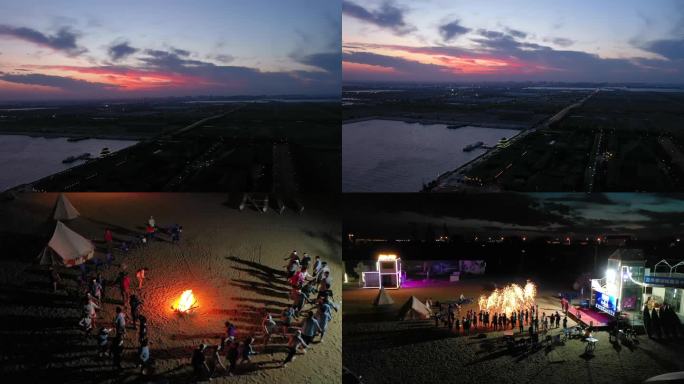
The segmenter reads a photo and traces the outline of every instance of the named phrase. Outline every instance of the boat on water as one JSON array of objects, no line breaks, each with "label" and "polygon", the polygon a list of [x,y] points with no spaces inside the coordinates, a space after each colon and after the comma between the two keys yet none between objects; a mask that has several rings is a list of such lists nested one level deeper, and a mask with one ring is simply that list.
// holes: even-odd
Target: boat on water
[{"label": "boat on water", "polygon": [[478,148],[480,148],[484,146],[484,142],[480,141],[473,143],[466,146],[463,149],[464,152],[469,152],[474,150]]},{"label": "boat on water", "polygon": [[63,162],[61,163],[68,164],[73,163],[73,162],[81,160],[87,160],[91,158],[91,154],[89,153],[84,153],[78,156],[70,156],[61,161]]},{"label": "boat on water", "polygon": [[111,153],[108,147],[106,147],[101,150],[100,157],[105,157],[111,154]]},{"label": "boat on water", "polygon": [[498,148],[507,148],[511,143],[512,142],[505,137],[502,137],[498,142],[496,146]]}]

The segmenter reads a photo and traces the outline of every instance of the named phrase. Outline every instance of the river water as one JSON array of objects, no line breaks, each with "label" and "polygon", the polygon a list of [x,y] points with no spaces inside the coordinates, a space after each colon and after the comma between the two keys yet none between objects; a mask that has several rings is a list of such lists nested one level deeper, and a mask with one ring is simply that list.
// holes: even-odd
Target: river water
[{"label": "river water", "polygon": [[456,129],[449,129],[443,124],[431,124],[427,125],[387,120],[369,120],[355,123],[344,124],[342,131],[343,141],[342,150],[343,192],[416,192],[422,189],[423,184],[435,179],[439,174],[455,169],[487,151],[481,148],[468,152],[463,151],[463,147],[482,140],[487,146],[494,146],[502,137],[511,138],[521,131],[515,130],[467,126]]},{"label": "river water", "polygon": [[108,147],[111,153],[133,145],[138,141],[124,140],[113,140],[89,139],[76,142],[68,142],[66,138],[50,138],[15,135],[0,135],[0,192],[21,184],[32,182],[44,177],[83,163],[79,161],[64,165],[61,161],[70,156],[77,156],[87,152],[94,157],[98,157],[102,149]]}]

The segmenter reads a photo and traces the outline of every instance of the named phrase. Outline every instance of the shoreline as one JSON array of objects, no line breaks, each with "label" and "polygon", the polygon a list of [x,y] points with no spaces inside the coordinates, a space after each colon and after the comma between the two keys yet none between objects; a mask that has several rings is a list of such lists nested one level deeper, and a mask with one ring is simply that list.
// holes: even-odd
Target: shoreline
[{"label": "shoreline", "polygon": [[74,139],[79,138],[91,139],[106,140],[139,141],[143,141],[150,138],[146,136],[123,135],[119,134],[115,135],[98,134],[90,135],[81,134],[64,132],[65,133],[19,131],[4,131],[0,130],[0,135],[22,136],[26,136],[34,138],[44,138],[49,139],[64,138],[68,139],[70,138]]},{"label": "shoreline", "polygon": [[423,125],[434,125],[443,124],[449,126],[458,126],[459,128],[468,126],[480,128],[505,129],[523,131],[529,127],[523,125],[505,124],[499,124],[495,123],[491,124],[478,123],[472,122],[434,119],[414,118],[391,116],[369,116],[367,117],[362,117],[342,120],[342,125],[374,120],[378,120],[399,121],[411,124],[417,123]]}]

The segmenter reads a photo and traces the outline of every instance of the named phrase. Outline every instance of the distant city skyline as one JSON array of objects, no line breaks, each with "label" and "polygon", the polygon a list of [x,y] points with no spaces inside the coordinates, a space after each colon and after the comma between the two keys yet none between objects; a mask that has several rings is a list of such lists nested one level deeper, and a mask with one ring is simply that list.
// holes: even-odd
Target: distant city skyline
[{"label": "distant city skyline", "polygon": [[415,2],[404,0],[342,0],[343,49],[343,81],[453,82],[466,81],[507,81],[684,83],[684,2],[673,0],[640,1],[636,0],[573,1],[495,0],[464,1],[430,0]]},{"label": "distant city skyline", "polygon": [[0,100],[79,99],[213,95],[274,95],[291,94],[314,95],[335,95],[339,93],[341,74],[340,53],[340,2],[296,0],[281,2],[258,0],[247,2],[211,0],[190,3],[178,0],[122,1],[112,2],[85,0],[61,1],[39,0],[8,0],[0,3]]}]

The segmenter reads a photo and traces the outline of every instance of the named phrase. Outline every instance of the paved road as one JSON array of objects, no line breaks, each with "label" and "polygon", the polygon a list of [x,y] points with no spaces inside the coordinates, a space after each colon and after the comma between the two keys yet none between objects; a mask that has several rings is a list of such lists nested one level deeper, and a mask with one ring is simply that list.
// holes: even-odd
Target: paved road
[{"label": "paved road", "polygon": [[[560,111],[536,126],[522,132],[510,139],[511,144],[506,148],[500,148],[496,147],[486,152],[477,158],[467,163],[455,170],[441,175],[435,180],[436,184],[431,190],[437,192],[451,190],[455,188],[458,189],[463,185],[459,182],[465,175],[477,165],[489,159],[500,151],[505,150],[514,146],[521,139],[540,130],[549,128],[549,126],[563,119],[572,110],[583,105],[588,100],[601,90],[597,88],[595,91],[575,103],[567,106]],[[496,174],[496,179],[512,168],[513,163],[509,163]],[[525,152],[521,157],[527,154]]]}]

